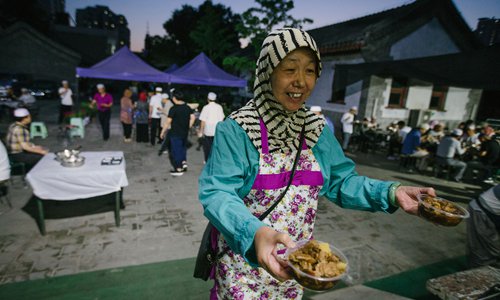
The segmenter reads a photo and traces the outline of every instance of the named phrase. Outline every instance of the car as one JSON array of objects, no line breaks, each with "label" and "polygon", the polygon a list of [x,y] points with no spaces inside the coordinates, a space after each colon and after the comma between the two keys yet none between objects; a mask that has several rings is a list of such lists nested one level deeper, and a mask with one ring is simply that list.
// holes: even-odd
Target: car
[{"label": "car", "polygon": [[45,80],[37,80],[39,81],[34,81],[27,87],[30,91],[33,96],[38,99],[57,99],[58,97],[58,86],[56,82]]}]

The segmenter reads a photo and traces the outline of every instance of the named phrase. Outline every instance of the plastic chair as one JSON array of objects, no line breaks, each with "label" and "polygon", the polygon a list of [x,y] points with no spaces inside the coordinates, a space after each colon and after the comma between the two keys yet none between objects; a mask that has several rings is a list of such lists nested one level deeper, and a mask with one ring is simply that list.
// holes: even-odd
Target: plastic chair
[{"label": "plastic chair", "polygon": [[14,182],[13,183],[14,176],[18,175],[21,176],[22,182],[23,182],[23,186],[27,187],[25,179],[26,173],[26,164],[23,162],[17,162],[12,160],[9,155],[9,159],[11,170],[11,176],[10,178],[12,186]]},{"label": "plastic chair", "polygon": [[30,136],[31,138],[38,137],[42,137],[43,139],[47,138],[48,134],[47,128],[44,123],[45,122],[32,122],[30,126]]},{"label": "plastic chair", "polygon": [[82,118],[71,118],[70,121],[70,127],[71,125],[70,134],[71,137],[78,136],[84,139],[85,133],[84,123]]}]

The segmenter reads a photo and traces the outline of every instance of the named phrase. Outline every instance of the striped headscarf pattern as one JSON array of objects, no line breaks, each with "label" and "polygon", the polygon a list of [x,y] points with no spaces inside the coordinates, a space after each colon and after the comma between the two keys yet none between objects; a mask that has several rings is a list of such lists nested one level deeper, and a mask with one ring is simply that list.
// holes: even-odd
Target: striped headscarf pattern
[{"label": "striped headscarf pattern", "polygon": [[286,111],[273,95],[270,77],[275,67],[291,52],[298,48],[303,47],[311,49],[317,57],[317,74],[318,79],[321,72],[321,64],[320,55],[315,42],[309,34],[299,29],[291,28],[285,28],[271,32],[264,41],[261,50],[256,69],[256,79],[254,85],[254,98],[243,107],[230,115],[246,132],[258,151],[262,150],[259,118],[262,118],[268,131],[269,149],[270,153],[293,151],[297,150],[299,146],[298,136],[305,122],[305,141],[310,149],[315,145],[325,125],[324,119],[307,110],[304,106],[297,111],[293,112]]}]

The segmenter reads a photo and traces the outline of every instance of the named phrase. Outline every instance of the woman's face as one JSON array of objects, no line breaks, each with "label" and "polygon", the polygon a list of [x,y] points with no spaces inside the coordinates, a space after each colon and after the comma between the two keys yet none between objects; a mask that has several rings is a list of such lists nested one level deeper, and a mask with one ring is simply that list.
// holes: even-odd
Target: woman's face
[{"label": "woman's face", "polygon": [[301,108],[312,92],[316,83],[317,75],[316,71],[317,67],[316,59],[313,52],[309,49],[305,48],[298,48],[287,55],[278,65],[273,71],[271,78],[271,85],[273,94],[279,103],[288,111],[296,111]]}]

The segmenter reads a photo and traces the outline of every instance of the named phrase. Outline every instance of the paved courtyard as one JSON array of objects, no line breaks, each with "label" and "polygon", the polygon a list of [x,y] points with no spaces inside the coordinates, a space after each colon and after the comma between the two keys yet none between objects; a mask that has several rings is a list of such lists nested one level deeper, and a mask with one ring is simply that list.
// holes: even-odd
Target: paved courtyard
[{"label": "paved courtyard", "polygon": [[[121,227],[115,227],[113,211],[59,219],[56,213],[51,217],[48,210],[46,222],[47,234],[43,237],[39,231],[36,220],[30,212],[32,192],[29,186],[25,187],[19,178],[15,178],[11,192],[14,209],[10,209],[3,203],[0,207],[0,284],[58,276],[96,270],[195,257],[206,221],[202,214],[202,208],[197,199],[197,179],[203,166],[202,152],[193,147],[188,151],[189,170],[183,177],[173,178],[168,173],[170,167],[167,156],[157,156],[157,149],[148,144],[122,143],[121,128],[115,111],[112,118],[111,139],[104,143],[100,138],[100,128],[95,122],[87,127],[85,139],[74,141],[87,151],[122,150],[125,154],[129,186],[125,188],[123,196],[125,207],[121,213]],[[344,210],[321,198],[315,232],[316,239],[328,241],[345,251],[351,263],[351,282],[357,284],[465,254],[465,223],[453,228],[438,227],[400,211],[392,215]],[[464,203],[480,192],[480,187],[454,183],[424,175],[408,174],[398,171],[396,162],[386,161],[382,154],[358,154],[351,157],[358,163],[357,171],[361,174],[381,179],[401,181],[405,184],[434,186],[440,194]],[[49,127],[49,137],[44,140],[38,139],[34,141],[55,150],[61,149],[61,142],[56,138],[58,130],[55,121],[55,103],[44,102],[41,115]],[[72,209],[71,203],[50,203],[47,208],[61,211]]]}]

